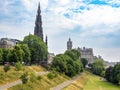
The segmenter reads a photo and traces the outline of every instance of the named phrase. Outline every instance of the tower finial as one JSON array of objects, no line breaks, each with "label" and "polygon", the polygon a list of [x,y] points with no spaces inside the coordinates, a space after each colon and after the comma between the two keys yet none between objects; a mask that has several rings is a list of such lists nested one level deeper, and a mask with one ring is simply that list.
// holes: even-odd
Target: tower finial
[{"label": "tower finial", "polygon": [[41,12],[40,6],[40,2],[39,1],[38,8],[38,12],[37,10],[38,14],[39,16]]}]

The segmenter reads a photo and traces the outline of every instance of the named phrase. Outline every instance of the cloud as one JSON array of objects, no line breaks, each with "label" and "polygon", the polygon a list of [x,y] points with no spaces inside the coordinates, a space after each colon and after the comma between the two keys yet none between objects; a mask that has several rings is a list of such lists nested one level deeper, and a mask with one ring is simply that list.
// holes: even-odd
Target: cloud
[{"label": "cloud", "polygon": [[[43,23],[44,37],[47,33],[48,37],[49,51],[52,52],[59,53],[63,53],[66,49],[66,43],[68,38],[71,37],[74,43],[73,47],[76,47],[81,46],[79,47],[85,46],[95,48],[97,48],[101,55],[102,51],[99,50],[102,48],[109,51],[111,53],[114,48],[118,54],[120,50],[116,50],[116,48],[120,48],[120,42],[119,44],[120,34],[120,25],[119,27],[120,21],[119,19],[120,15],[120,11],[119,4],[120,6],[119,0],[98,0],[96,5],[95,1],[97,0],[21,0],[20,1],[16,0],[3,0],[5,1],[0,1],[1,8],[0,9],[0,20],[1,18],[0,25],[0,37],[6,37],[7,34],[7,36],[12,38],[23,39],[25,35],[27,35],[29,32],[33,34],[34,30],[35,21],[38,4],[39,1],[40,1],[41,5],[42,17]],[[102,54],[105,58],[109,56],[111,58],[115,58],[117,61],[116,56],[114,52],[114,56],[111,57],[111,54],[107,54],[108,52],[106,51]],[[104,1],[106,4],[103,3],[101,4],[99,3]]]}]

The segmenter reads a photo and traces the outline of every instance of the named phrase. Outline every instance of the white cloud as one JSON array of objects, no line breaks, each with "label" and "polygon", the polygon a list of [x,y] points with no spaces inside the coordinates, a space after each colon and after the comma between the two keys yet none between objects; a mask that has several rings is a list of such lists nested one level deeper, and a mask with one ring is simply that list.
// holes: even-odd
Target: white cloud
[{"label": "white cloud", "polygon": [[[66,49],[66,42],[69,36],[70,37],[71,37],[74,42],[74,47],[83,46],[91,47],[94,48],[96,46],[98,50],[98,48],[104,48],[104,42],[105,44],[110,43],[112,43],[112,41],[105,37],[100,37],[96,38],[95,36],[112,34],[117,32],[120,31],[120,25],[119,27],[120,21],[119,19],[120,15],[120,8],[114,8],[108,5],[91,5],[83,3],[81,0],[78,1],[80,2],[77,2],[77,0],[21,0],[24,7],[19,7],[22,8],[23,8],[28,11],[27,12],[23,12],[19,14],[19,15],[15,17],[10,19],[9,21],[14,21],[19,19],[17,18],[24,18],[22,21],[18,22],[18,24],[17,25],[5,23],[4,21],[0,22],[0,32],[5,34],[1,34],[1,37],[3,37],[7,35],[9,37],[21,39],[30,32],[33,33],[34,29],[34,25],[37,7],[38,7],[38,2],[40,1],[41,3],[42,15],[43,23],[44,35],[47,34],[48,36],[49,48],[50,52],[60,53],[65,51]],[[97,52],[97,50],[95,52],[104,56],[104,58],[111,58],[117,60],[116,57],[119,58],[120,54],[118,57],[114,54],[112,57],[110,53],[108,53],[108,52],[112,52],[113,49],[104,49],[109,51],[107,52],[107,51],[103,52],[99,50],[98,51],[100,52]],[[3,10],[7,9],[8,11],[6,11],[8,14],[9,16],[9,10],[10,11],[15,12],[7,8],[7,4],[5,4],[5,6]],[[66,14],[66,13],[70,15],[70,18],[67,18],[63,15]],[[84,10],[80,10],[80,6],[81,6],[85,9]],[[119,50],[114,49],[117,50],[113,52],[115,52],[119,53]],[[81,13],[76,12],[74,12],[78,10]],[[6,2],[9,3],[10,5],[10,2]],[[12,7],[15,8],[15,7],[16,6]],[[89,11],[88,9],[89,7]],[[1,12],[1,8],[0,10]]]}]

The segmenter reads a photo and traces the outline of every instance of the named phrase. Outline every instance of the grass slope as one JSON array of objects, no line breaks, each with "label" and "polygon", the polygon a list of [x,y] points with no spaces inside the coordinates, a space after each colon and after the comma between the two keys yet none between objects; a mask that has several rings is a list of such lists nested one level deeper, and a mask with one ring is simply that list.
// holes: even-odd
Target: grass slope
[{"label": "grass slope", "polygon": [[103,80],[101,80],[101,78],[97,76],[90,73],[89,74],[89,78],[88,76],[89,79],[83,90],[120,90],[120,86],[118,86]]},{"label": "grass slope", "polygon": [[86,73],[82,73],[84,74],[77,80],[68,86],[63,89],[64,90],[120,90],[120,86],[115,85],[111,83],[105,81],[101,79],[100,78],[100,77],[87,72],[84,72]]},{"label": "grass slope", "polygon": [[36,66],[32,65],[34,66],[26,66],[22,69],[24,70],[18,71],[17,70],[16,72],[15,67],[11,67],[11,68],[6,74],[3,70],[3,66],[0,66],[0,86],[7,84],[14,81],[18,80],[24,71],[33,72],[39,72],[44,71],[46,70],[42,67],[40,66]]},{"label": "grass slope", "polygon": [[42,79],[40,80],[35,81],[37,82],[30,82],[30,81],[26,84],[20,84],[12,87],[7,90],[50,90],[50,88],[54,87],[63,82],[68,80],[70,79],[66,76],[61,74],[62,75],[58,74],[60,75],[56,75],[58,76],[53,79],[48,79],[47,75],[42,76]]},{"label": "grass slope", "polygon": [[87,76],[88,78],[88,74],[87,73],[83,73],[80,77],[81,78],[79,78],[71,84],[63,89],[64,90],[83,90],[84,86],[86,83],[88,79]]}]

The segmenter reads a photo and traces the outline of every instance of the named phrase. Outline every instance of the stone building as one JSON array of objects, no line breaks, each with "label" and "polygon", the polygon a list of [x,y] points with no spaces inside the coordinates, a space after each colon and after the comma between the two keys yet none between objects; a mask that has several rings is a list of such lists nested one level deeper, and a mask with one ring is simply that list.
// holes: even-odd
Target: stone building
[{"label": "stone building", "polygon": [[[91,48],[85,48],[87,47],[79,48],[78,46],[77,51],[78,49],[81,53],[81,57],[79,58],[86,58],[88,61],[88,63],[93,63],[94,61],[95,59],[96,61],[94,54],[93,53],[93,49]],[[67,42],[67,50],[71,50],[72,48],[72,42],[70,37],[69,40]]]},{"label": "stone building", "polygon": [[88,61],[88,63],[93,63],[95,59],[93,52],[93,49],[91,48],[85,48],[87,47],[79,48],[78,46],[78,49],[81,53],[81,57],[79,58],[86,58]]},{"label": "stone building", "polygon": [[71,50],[72,48],[72,42],[70,37],[69,40],[67,42],[67,50]]},{"label": "stone building", "polygon": [[16,39],[5,38],[1,38],[0,41],[0,48],[12,48],[20,41]]}]

